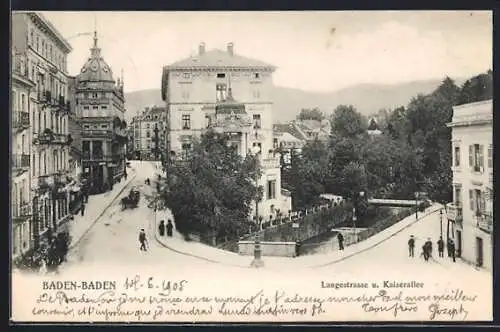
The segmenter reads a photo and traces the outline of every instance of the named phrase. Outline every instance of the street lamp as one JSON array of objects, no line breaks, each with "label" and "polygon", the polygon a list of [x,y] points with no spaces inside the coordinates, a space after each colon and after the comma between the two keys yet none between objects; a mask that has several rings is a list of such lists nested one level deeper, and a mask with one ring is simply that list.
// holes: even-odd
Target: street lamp
[{"label": "street lamp", "polygon": [[364,195],[365,194],[364,191],[360,191],[356,197],[355,203],[355,207],[353,207],[353,215],[352,219],[353,223],[353,232],[354,242],[357,243],[358,241],[356,227],[356,222],[357,218],[356,213],[356,207]]}]

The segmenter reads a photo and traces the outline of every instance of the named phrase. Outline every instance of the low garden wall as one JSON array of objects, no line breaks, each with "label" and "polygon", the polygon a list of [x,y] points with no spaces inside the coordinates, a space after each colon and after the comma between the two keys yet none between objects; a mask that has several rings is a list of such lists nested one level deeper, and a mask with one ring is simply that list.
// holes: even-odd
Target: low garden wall
[{"label": "low garden wall", "polygon": [[[265,242],[260,242],[261,254],[264,256],[296,257],[296,242]],[[240,255],[250,256],[254,256],[255,241],[238,241],[238,251]]]}]

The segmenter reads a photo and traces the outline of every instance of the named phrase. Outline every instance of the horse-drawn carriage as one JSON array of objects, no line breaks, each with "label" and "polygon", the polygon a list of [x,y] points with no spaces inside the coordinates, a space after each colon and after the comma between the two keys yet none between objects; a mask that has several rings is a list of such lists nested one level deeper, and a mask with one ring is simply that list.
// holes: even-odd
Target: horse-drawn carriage
[{"label": "horse-drawn carriage", "polygon": [[140,197],[140,193],[139,192],[136,188],[132,188],[130,191],[128,196],[122,198],[121,201],[122,210],[129,208],[136,208],[138,205]]}]

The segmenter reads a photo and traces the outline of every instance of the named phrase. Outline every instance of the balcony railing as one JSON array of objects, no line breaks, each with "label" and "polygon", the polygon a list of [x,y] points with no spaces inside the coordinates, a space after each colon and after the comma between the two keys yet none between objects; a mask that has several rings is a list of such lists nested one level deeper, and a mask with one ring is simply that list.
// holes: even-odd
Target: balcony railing
[{"label": "balcony railing", "polygon": [[446,206],[446,212],[448,219],[454,221],[457,225],[461,227],[462,226],[463,218],[463,212],[462,207],[460,204],[456,203],[448,203]]},{"label": "balcony railing", "polygon": [[13,170],[28,169],[29,169],[30,165],[30,155],[24,154],[13,154],[12,157],[12,166]]},{"label": "balcony railing", "polygon": [[492,214],[485,212],[481,212],[480,214],[476,216],[477,223],[477,227],[482,230],[488,233],[492,233],[493,227],[493,218]]},{"label": "balcony railing", "polygon": [[12,125],[14,129],[26,129],[30,127],[30,119],[29,112],[21,111],[14,111],[12,114]]},{"label": "balcony railing", "polygon": [[32,214],[32,207],[30,203],[22,203],[20,204],[14,204],[12,207],[12,218],[14,222],[21,222],[24,220],[28,219]]},{"label": "balcony railing", "polygon": [[66,134],[55,133],[50,130],[51,129],[46,129],[44,132],[40,133],[34,133],[33,144],[38,145],[62,144],[70,144],[71,139],[72,140],[70,135]]}]

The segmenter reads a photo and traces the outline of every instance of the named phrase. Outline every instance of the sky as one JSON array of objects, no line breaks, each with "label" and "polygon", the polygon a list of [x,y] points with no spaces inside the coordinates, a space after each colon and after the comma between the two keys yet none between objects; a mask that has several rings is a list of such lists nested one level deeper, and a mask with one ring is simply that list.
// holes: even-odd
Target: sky
[{"label": "sky", "polygon": [[361,83],[394,84],[411,81],[449,77],[470,77],[492,68],[493,41],[492,34],[492,13],[488,11],[420,11],[264,12],[42,12],[69,42],[74,49],[67,59],[70,75],[76,75],[90,54],[93,30],[96,26],[103,57],[113,70],[116,79],[123,68],[126,92],[160,88],[162,67],[193,55],[202,41],[208,50],[215,48],[225,49],[228,42],[234,43],[234,53],[273,64],[278,67],[274,75],[275,85],[311,91],[324,92],[333,91]]}]

